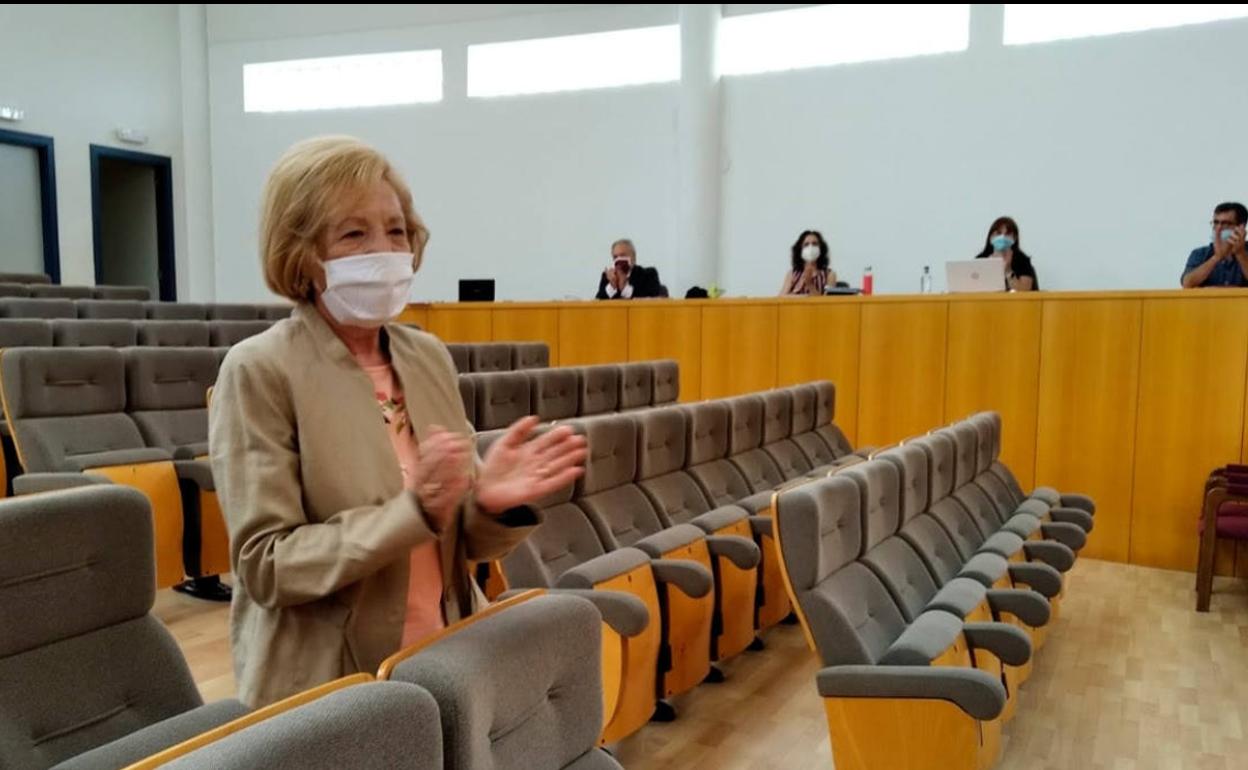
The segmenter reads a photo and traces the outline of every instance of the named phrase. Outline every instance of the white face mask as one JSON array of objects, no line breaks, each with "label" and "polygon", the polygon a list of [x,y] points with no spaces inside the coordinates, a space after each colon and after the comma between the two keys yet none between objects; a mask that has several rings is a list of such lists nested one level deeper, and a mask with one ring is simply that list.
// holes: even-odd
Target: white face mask
[{"label": "white face mask", "polygon": [[818,245],[808,244],[802,248],[802,257],[805,261],[810,262],[816,261],[820,254],[820,249]]},{"label": "white face mask", "polygon": [[413,277],[413,254],[405,252],[387,252],[355,255],[322,262],[325,271],[326,287],[322,295],[326,308],[335,320],[344,325],[371,328],[379,327],[395,319],[406,306]]}]

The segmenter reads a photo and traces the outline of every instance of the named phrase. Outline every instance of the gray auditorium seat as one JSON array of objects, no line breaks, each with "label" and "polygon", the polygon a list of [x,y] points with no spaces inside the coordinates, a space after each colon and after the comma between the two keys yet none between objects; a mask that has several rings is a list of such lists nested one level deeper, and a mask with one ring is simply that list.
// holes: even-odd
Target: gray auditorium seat
[{"label": "gray auditorium seat", "polygon": [[763,402],[763,450],[773,461],[785,479],[790,480],[807,475],[825,475],[832,470],[831,466],[816,468],[812,465],[806,455],[791,437],[793,425],[793,404],[792,389],[786,388],[763,392],[760,396]]},{"label": "gray auditorium seat", "polygon": [[0,506],[0,616],[21,621],[0,623],[0,765],[17,770],[58,767],[80,770],[121,767],[247,713],[236,700],[204,705],[187,665],[173,637],[151,613],[154,597],[152,512],[145,495],[131,488],[108,485],[5,500]]},{"label": "gray auditorium seat", "polygon": [[23,284],[13,283],[0,283],[0,297],[30,297],[30,292],[29,287]]},{"label": "gray auditorium seat", "polygon": [[126,368],[126,410],[138,427],[146,445],[166,450],[176,459],[188,460],[208,455],[207,390],[215,384],[219,365],[216,351],[211,348],[178,348],[136,347],[123,352]]},{"label": "gray auditorium seat", "polygon": [[92,295],[91,287],[83,286],[71,286],[55,284],[31,284],[30,289],[30,296],[37,298],[76,299],[90,299]]},{"label": "gray auditorium seat", "polygon": [[389,770],[400,767],[412,770],[440,770],[443,766],[441,724],[437,705],[430,694],[418,686],[401,682],[368,682],[339,689],[231,733],[161,765],[168,770],[286,770],[290,768],[351,768],[355,770]]},{"label": "gray auditorium seat", "polygon": [[1037,487],[1029,496],[1025,494],[1011,471],[1000,461],[1001,423],[1000,415],[995,412],[985,412],[974,416],[971,421],[989,442],[989,454],[991,458],[990,471],[1005,484],[1010,495],[1015,501],[1016,508],[1029,501],[1031,505],[1038,505],[1049,508],[1052,520],[1076,522],[1089,533],[1092,529],[1096,506],[1092,497],[1077,493],[1061,493],[1050,487]]},{"label": "gray auditorium seat", "polygon": [[86,319],[126,319],[137,320],[145,318],[145,309],[142,302],[134,300],[114,299],[81,299],[75,301],[79,318]]},{"label": "gray auditorium seat", "polygon": [[208,323],[210,345],[214,347],[228,347],[250,337],[264,332],[272,325],[272,321],[262,320],[239,321],[229,320],[215,320]]},{"label": "gray auditorium seat", "polygon": [[0,349],[14,347],[51,347],[54,343],[52,327],[49,321],[42,319],[14,318],[0,318]]},{"label": "gray auditorium seat", "polygon": [[208,347],[210,343],[210,329],[207,322],[187,320],[148,320],[136,322],[138,344],[142,346],[161,347]]},{"label": "gray auditorium seat", "polygon": [[579,404],[579,371],[575,368],[540,368],[525,371],[530,383],[530,412],[544,421],[551,421],[567,419],[577,416]]},{"label": "gray auditorium seat", "polygon": [[459,343],[451,343],[446,345],[451,357],[456,370],[459,374],[466,374],[472,372],[470,361],[469,351],[470,345]]},{"label": "gray auditorium seat", "polygon": [[454,631],[397,664],[389,678],[415,684],[432,694],[442,714],[442,740],[446,768],[522,767],[527,768],[619,768],[619,763],[596,745],[603,722],[603,700],[601,676],[601,615],[585,598],[558,594],[535,597],[506,607]]},{"label": "gray auditorium seat", "polygon": [[619,381],[620,373],[617,365],[597,365],[580,367],[579,388],[579,411],[582,416],[598,415],[617,411],[619,402]]},{"label": "gray auditorium seat", "polygon": [[679,368],[678,363],[673,360],[661,360],[652,362],[654,386],[653,405],[664,405],[678,402],[680,393]]},{"label": "gray auditorium seat", "polygon": [[475,393],[476,407],[476,424],[479,430],[489,430],[505,428],[529,414],[531,404],[529,379],[527,373],[521,372],[502,371],[487,373],[474,373],[470,376]]},{"label": "gray auditorium seat", "polygon": [[77,319],[77,310],[72,300],[66,299],[32,298],[1,298],[0,303],[0,318],[42,318],[47,319],[58,318]]},{"label": "gray auditorium seat", "polygon": [[725,401],[708,401],[680,407],[687,418],[687,451],[686,470],[694,479],[712,507],[734,504],[740,504],[752,513],[764,509],[770,501],[770,491],[755,496],[739,470],[727,460],[731,417],[728,405]]},{"label": "gray auditorium seat", "polygon": [[837,458],[853,453],[853,447],[838,426],[834,422],[836,401],[835,386],[829,381],[824,380],[811,383],[815,389],[816,397],[816,412],[815,431],[824,441],[828,449]]},{"label": "gray auditorium seat", "polygon": [[151,290],[145,286],[118,286],[98,285],[92,288],[92,296],[97,299],[106,300],[128,300],[146,302],[151,300]]},{"label": "gray auditorium seat", "polygon": [[653,379],[653,366],[647,362],[620,364],[618,410],[623,411],[646,408],[653,403],[654,386]]},{"label": "gray auditorium seat", "polygon": [[764,405],[762,397],[756,394],[751,394],[727,399],[731,417],[729,437],[729,459],[739,470],[753,493],[763,493],[778,488],[790,479],[784,475],[773,459],[761,448],[764,434]]},{"label": "gray auditorium seat", "polygon": [[153,320],[170,321],[203,321],[208,319],[208,307],[202,304],[153,301],[145,303],[146,317]]},{"label": "gray auditorium seat", "polygon": [[111,347],[118,348],[136,345],[137,331],[134,322],[124,320],[54,319],[50,323],[53,330],[55,347]]},{"label": "gray auditorium seat", "polygon": [[511,343],[498,342],[496,343],[476,343],[469,346],[469,365],[473,373],[512,371],[512,347]]},{"label": "gray auditorium seat", "polygon": [[787,388],[791,398],[792,416],[790,431],[790,439],[797,445],[813,468],[819,468],[832,465],[837,461],[838,457],[828,446],[826,442],[816,431],[817,410],[817,390],[815,384],[805,384]]},{"label": "gray auditorium seat", "polygon": [[51,277],[44,273],[3,272],[0,275],[0,282],[19,284],[51,284]]},{"label": "gray auditorium seat", "polygon": [[255,321],[260,319],[261,313],[259,306],[247,304],[207,304],[207,320],[238,321]]},{"label": "gray auditorium seat", "polygon": [[550,364],[550,355],[549,346],[543,342],[518,342],[512,344],[513,359],[512,364],[512,369],[519,370],[541,368],[548,368]]}]

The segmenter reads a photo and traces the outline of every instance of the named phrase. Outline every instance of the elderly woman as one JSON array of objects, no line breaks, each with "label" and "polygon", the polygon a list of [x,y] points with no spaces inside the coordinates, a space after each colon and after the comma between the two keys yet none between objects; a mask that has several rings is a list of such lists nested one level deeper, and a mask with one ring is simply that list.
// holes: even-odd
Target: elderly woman
[{"label": "elderly woman", "polygon": [[382,155],[354,139],[328,136],[296,144],[279,161],[266,185],[261,232],[262,265],[269,288],[297,303],[292,317],[232,348],[222,366],[212,402],[210,445],[216,486],[230,534],[234,587],[231,636],[239,698],[253,708],[352,672],[374,672],[385,657],[471,613],[482,602],[466,563],[500,558],[524,537],[539,519],[526,504],[572,482],[582,471],[585,442],[563,427],[532,438],[536,419],[520,420],[479,460],[475,457],[450,355],[437,338],[392,322],[402,310],[427,237],[408,188]]}]

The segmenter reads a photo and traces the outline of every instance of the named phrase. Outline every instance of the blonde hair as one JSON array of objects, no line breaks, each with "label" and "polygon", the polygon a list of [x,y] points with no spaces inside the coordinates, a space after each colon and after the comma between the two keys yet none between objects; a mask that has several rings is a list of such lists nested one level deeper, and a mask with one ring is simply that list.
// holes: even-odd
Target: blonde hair
[{"label": "blonde hair", "polygon": [[410,190],[386,158],[373,148],[354,138],[345,136],[325,136],[302,141],[292,146],[279,160],[270,174],[265,188],[260,231],[261,259],[266,283],[273,292],[297,302],[310,300],[314,289],[312,267],[320,259],[319,244],[335,202],[344,194],[379,181],[385,181],[396,193],[404,216],[408,242],[414,255],[414,269],[419,269],[429,234],[413,207]]}]

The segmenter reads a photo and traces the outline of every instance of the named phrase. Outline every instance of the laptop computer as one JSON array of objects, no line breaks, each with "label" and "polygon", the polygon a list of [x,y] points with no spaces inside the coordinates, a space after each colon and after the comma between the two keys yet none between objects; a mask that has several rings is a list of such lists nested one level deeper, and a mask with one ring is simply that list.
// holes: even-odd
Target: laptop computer
[{"label": "laptop computer", "polygon": [[947,288],[950,293],[970,293],[1001,292],[1005,290],[1004,261],[998,257],[988,257],[988,258],[959,261],[950,261],[946,263]]},{"label": "laptop computer", "polygon": [[495,298],[495,279],[461,279],[458,283],[458,301],[463,302],[492,302]]}]

